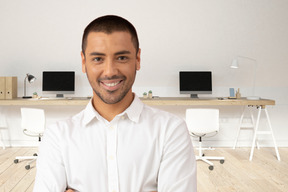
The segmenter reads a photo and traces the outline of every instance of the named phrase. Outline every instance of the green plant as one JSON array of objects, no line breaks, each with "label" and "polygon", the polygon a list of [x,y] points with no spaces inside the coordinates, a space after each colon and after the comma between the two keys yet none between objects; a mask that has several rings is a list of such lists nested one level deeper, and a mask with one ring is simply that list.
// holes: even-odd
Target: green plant
[{"label": "green plant", "polygon": [[37,92],[34,92],[33,95],[37,95]]},{"label": "green plant", "polygon": [[151,89],[148,93],[152,94],[152,90]]}]

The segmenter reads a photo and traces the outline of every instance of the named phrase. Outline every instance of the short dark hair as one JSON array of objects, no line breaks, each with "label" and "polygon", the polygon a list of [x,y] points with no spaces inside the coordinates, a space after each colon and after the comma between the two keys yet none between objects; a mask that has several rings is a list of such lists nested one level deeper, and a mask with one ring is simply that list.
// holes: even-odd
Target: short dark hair
[{"label": "short dark hair", "polygon": [[114,15],[107,15],[95,19],[85,28],[82,39],[82,51],[85,57],[85,52],[87,45],[87,38],[89,33],[92,32],[103,32],[107,34],[111,34],[112,32],[119,31],[125,31],[130,33],[132,42],[133,43],[136,50],[136,54],[138,53],[139,47],[139,42],[136,30],[134,26],[127,20],[121,17]]}]

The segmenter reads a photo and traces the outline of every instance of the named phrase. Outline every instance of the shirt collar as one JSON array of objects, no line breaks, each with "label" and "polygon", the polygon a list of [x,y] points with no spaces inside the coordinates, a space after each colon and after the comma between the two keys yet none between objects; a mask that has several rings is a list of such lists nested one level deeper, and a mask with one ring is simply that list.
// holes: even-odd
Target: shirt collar
[{"label": "shirt collar", "polygon": [[100,118],[100,114],[95,110],[92,103],[92,98],[87,105],[84,111],[83,122],[86,125],[92,121],[95,117],[98,119]]},{"label": "shirt collar", "polygon": [[140,99],[135,95],[137,94],[134,94],[134,99],[130,106],[123,112],[125,114],[126,113],[129,119],[134,122],[137,123],[138,123],[138,122],[140,118],[140,116],[142,112],[144,105]]},{"label": "shirt collar", "polygon": [[[127,114],[127,117],[132,121],[136,123],[138,123],[141,114],[143,109],[144,105],[136,94],[134,94],[134,99],[130,106],[123,112],[116,116],[122,116],[126,114]],[[92,103],[92,98],[87,105],[84,111],[83,123],[86,125],[91,122],[94,118],[98,119],[102,118],[100,114],[95,110]]]}]

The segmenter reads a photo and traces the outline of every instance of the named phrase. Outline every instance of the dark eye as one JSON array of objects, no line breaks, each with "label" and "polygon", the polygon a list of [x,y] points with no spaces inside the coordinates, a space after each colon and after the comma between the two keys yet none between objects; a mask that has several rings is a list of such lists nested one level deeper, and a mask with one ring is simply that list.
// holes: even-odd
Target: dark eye
[{"label": "dark eye", "polygon": [[117,59],[121,61],[126,60],[127,60],[127,57],[125,56],[119,56]]},{"label": "dark eye", "polygon": [[100,57],[96,57],[92,59],[94,60],[92,61],[98,62],[102,62],[104,60]]}]

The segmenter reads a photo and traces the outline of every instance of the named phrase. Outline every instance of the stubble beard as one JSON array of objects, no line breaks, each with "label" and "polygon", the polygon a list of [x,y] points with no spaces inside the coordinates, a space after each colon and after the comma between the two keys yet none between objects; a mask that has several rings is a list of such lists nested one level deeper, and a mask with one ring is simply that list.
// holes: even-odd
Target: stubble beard
[{"label": "stubble beard", "polygon": [[104,103],[109,104],[115,104],[121,101],[127,94],[131,88],[125,88],[122,90],[120,90],[120,94],[117,96],[116,94],[114,97],[114,95],[116,91],[106,91],[108,90],[104,91],[107,93],[102,94],[101,92],[96,90],[97,89],[93,89],[94,92]]},{"label": "stubble beard", "polygon": [[[87,77],[94,92],[101,100],[102,101],[107,104],[115,104],[123,100],[124,98],[131,89],[135,79],[136,75],[136,69],[134,79],[132,79],[128,82],[126,82],[127,78],[125,76],[122,78],[124,82],[123,82],[124,84],[122,88],[121,86],[121,90],[110,91],[101,89],[96,89],[93,85],[93,81],[91,81],[88,75],[88,73],[86,73]],[[98,87],[102,87],[100,85],[100,83],[97,79]],[[117,95],[116,91],[120,91],[121,92]],[[110,78],[108,79],[114,79],[112,78],[114,77]]]}]

